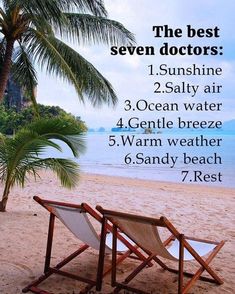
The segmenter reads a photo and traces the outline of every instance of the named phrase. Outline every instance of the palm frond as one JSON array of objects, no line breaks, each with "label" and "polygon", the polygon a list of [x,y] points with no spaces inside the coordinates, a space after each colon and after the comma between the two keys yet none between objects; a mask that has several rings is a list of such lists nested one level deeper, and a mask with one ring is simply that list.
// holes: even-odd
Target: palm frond
[{"label": "palm frond", "polygon": [[36,16],[41,17],[47,21],[55,23],[60,27],[62,27],[65,20],[63,12],[72,11],[78,10],[82,12],[90,12],[97,16],[108,16],[106,11],[102,0],[43,0],[45,1],[37,0],[10,0],[6,5],[6,7],[13,9],[16,7],[20,7],[21,10],[29,15],[33,18]]},{"label": "palm frond", "polygon": [[37,77],[35,69],[32,62],[32,58],[30,55],[30,53],[26,47],[20,43],[18,48],[15,49],[14,58],[13,56],[14,61],[11,70],[12,76],[16,83],[22,87],[26,92],[27,97],[29,97],[34,106],[34,109],[38,110],[37,109],[37,104],[36,100],[35,89],[37,85]]},{"label": "palm frond", "polygon": [[62,78],[69,83],[72,83],[76,90],[81,100],[84,101],[81,88],[81,85],[77,79],[76,76],[70,67],[68,63],[63,57],[60,51],[55,47],[53,43],[54,37],[45,35],[38,31],[31,29],[32,36],[30,45],[29,50],[34,54],[34,58],[38,63],[41,67],[45,67],[48,73],[53,74]]},{"label": "palm frond", "polygon": [[102,16],[106,17],[107,16],[107,12],[105,8],[104,4],[102,0],[59,0],[60,6],[63,12],[77,10],[84,13],[89,12],[97,16]]},{"label": "palm frond", "polygon": [[[30,28],[33,28],[37,30],[46,35],[54,35],[53,27],[52,27],[51,23],[44,18],[38,15],[34,15],[36,16],[28,16],[31,22]],[[21,43],[27,43],[27,39],[31,37],[31,33],[30,30],[28,30],[24,32]],[[59,32],[62,28],[62,26],[58,26],[58,25],[56,22],[55,25]],[[63,25],[64,27],[64,24]]]},{"label": "palm frond", "polygon": [[9,138],[3,137],[2,142],[0,145],[0,180],[7,182],[8,187],[17,184],[23,186],[28,175],[33,175],[35,178],[38,174],[38,171],[42,168],[49,168],[57,174],[62,184],[67,187],[73,187],[76,183],[78,179],[78,164],[71,160],[56,158],[45,158],[45,152],[49,146],[62,152],[61,147],[55,139],[59,140],[67,145],[76,157],[77,155],[84,151],[84,141],[80,136],[81,132],[79,126],[75,123],[65,122],[60,119],[52,119],[48,120],[40,119],[28,125],[19,131],[14,138]]},{"label": "palm frond", "polygon": [[48,36],[47,38],[42,35],[38,35],[38,32],[35,32],[35,39],[31,48],[39,64],[46,69],[49,73],[53,73],[70,82],[74,85],[80,95],[80,98],[82,102],[84,101],[82,93],[86,94],[93,106],[99,106],[103,103],[110,105],[115,105],[117,101],[117,97],[111,85],[105,77],[90,63],[77,52],[60,40],[54,37]]},{"label": "palm frond", "polygon": [[42,136],[48,140],[60,140],[60,141],[65,143],[70,149],[73,154],[73,156],[77,157],[82,153],[85,151],[85,143],[83,135],[79,124],[75,124],[68,121],[64,121],[60,119],[56,118],[48,120],[42,119],[44,120],[38,120],[30,124],[30,130],[34,132],[37,132],[38,135]]},{"label": "palm frond", "polygon": [[107,17],[107,15],[108,15],[104,5],[104,1],[102,0],[86,0],[81,2],[85,2],[86,6],[88,6],[88,10],[92,13],[97,16],[100,16]]},{"label": "palm frond", "polygon": [[[3,21],[6,17],[6,14],[2,8],[0,6],[0,17],[1,15],[0,20],[1,25]],[[5,6],[5,10],[9,9],[7,7],[7,6]]]},{"label": "palm frond", "polygon": [[[128,30],[119,22],[103,17],[100,17],[88,14],[69,13],[65,13],[67,20],[63,26],[62,31],[57,32],[61,34],[62,38],[66,37],[70,41],[75,41],[79,43],[89,44],[94,43],[102,43],[110,45],[114,44],[119,45],[133,45],[135,42],[135,38],[133,34]],[[54,29],[56,30],[56,26]]]},{"label": "palm frond", "polygon": [[61,151],[61,149],[59,145],[45,138],[38,136],[38,134],[34,132],[24,130],[19,132],[15,138],[8,142],[7,147],[8,168],[8,172],[12,173],[15,169],[27,166],[30,162],[35,160],[35,157],[42,155],[47,147],[53,147]]},{"label": "palm frond", "polygon": [[7,0],[1,0],[0,3],[2,3],[2,4],[5,10],[7,7],[7,5],[9,1]]},{"label": "palm frond", "polygon": [[16,184],[20,186],[24,187],[26,181],[28,180],[29,176],[33,176],[35,179],[39,177],[39,171],[42,169],[49,169],[54,172],[55,172],[60,181],[63,186],[67,188],[71,188],[78,184],[79,176],[79,165],[75,162],[69,159],[57,158],[45,158],[41,159],[35,157],[34,160],[30,161],[23,165],[19,166],[18,165],[14,171],[14,174],[12,178],[13,180],[11,184],[12,185]]},{"label": "palm frond", "polygon": [[8,1],[8,5],[7,5],[12,11],[15,7],[19,7],[23,12],[28,14],[33,17],[37,15],[44,18],[44,19],[48,21],[52,20],[56,22],[61,25],[63,18],[60,2],[62,1],[57,0],[43,0],[45,1],[37,0],[10,0],[12,1]]},{"label": "palm frond", "polygon": [[0,181],[3,181],[7,172],[7,162],[8,162],[6,149],[6,145],[7,139],[4,135],[0,133]]},{"label": "palm frond", "polygon": [[42,159],[37,161],[38,166],[42,168],[47,168],[51,170],[56,173],[61,183],[64,187],[71,188],[75,186],[78,182],[79,178],[79,165],[75,162],[71,160],[67,159],[59,158],[45,158],[47,159]]}]

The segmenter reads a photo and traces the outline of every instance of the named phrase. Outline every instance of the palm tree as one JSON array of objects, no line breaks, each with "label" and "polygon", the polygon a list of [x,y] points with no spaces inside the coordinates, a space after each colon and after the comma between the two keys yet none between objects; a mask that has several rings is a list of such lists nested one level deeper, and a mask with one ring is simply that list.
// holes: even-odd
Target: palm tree
[{"label": "palm tree", "polygon": [[0,0],[2,7],[0,5],[0,101],[2,101],[8,78],[11,70],[14,80],[27,90],[32,101],[36,104],[34,90],[37,83],[37,77],[35,68],[35,64],[46,69],[48,73],[53,74],[62,78],[72,84],[75,88],[82,102],[84,99],[84,95],[89,99],[94,106],[104,103],[114,105],[118,99],[111,85],[94,66],[64,42],[60,39],[67,41],[76,41],[78,45],[95,43],[116,44],[134,44],[134,39],[133,34],[128,31],[122,24],[113,20],[107,19],[107,14],[102,0],[9,0]]},{"label": "palm tree", "polygon": [[47,168],[55,172],[60,180],[62,185],[69,188],[75,186],[78,180],[78,164],[72,160],[60,158],[49,158],[45,157],[45,151],[47,147],[53,147],[61,152],[61,148],[57,141],[63,142],[69,147],[74,157],[78,157],[79,153],[83,152],[84,148],[84,144],[79,124],[55,118],[50,120],[40,119],[30,124],[18,132],[15,137],[10,138],[0,135],[0,180],[5,183],[2,197],[2,201],[0,201],[0,211],[5,211],[10,190],[15,184],[21,185],[23,187],[28,175],[32,175],[37,178],[39,169]]}]

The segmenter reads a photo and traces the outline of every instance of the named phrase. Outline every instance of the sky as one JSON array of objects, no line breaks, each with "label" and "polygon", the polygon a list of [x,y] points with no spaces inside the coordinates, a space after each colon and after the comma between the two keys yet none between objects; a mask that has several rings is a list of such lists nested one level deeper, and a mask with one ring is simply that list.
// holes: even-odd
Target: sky
[{"label": "sky", "polygon": [[[206,100],[211,103],[223,103],[222,112],[193,113],[187,112],[183,114],[186,119],[203,119],[226,120],[235,119],[234,105],[235,57],[235,36],[234,32],[235,22],[234,18],[235,0],[199,0],[195,1],[179,0],[167,0],[163,1],[155,0],[105,0],[104,2],[110,18],[119,21],[136,36],[137,46],[153,46],[157,49],[155,56],[119,56],[111,56],[109,46],[99,45],[83,47],[70,44],[99,70],[113,85],[119,100],[118,105],[113,109],[106,106],[99,108],[94,108],[88,103],[82,104],[77,96],[73,87],[57,78],[50,77],[44,72],[39,72],[38,102],[49,105],[58,105],[67,111],[79,116],[83,119],[90,128],[104,127],[108,128],[115,126],[120,117],[127,119],[134,115],[144,120],[155,119],[165,114],[154,111],[136,113],[124,111],[124,100],[131,100],[133,104],[140,99],[144,99],[152,103],[169,103],[176,102],[180,105],[184,102],[202,102]],[[164,63],[171,67],[190,66],[195,63],[200,66],[204,64],[209,67],[221,67],[224,75],[215,77],[186,76],[182,77],[156,76],[149,76],[148,65],[158,66]],[[158,52],[158,48],[162,46],[163,41],[179,47],[190,43],[196,46],[223,46],[223,55],[213,56],[161,56]],[[182,82],[192,85],[200,85],[199,89],[206,84],[216,83],[223,86],[220,94],[204,94],[201,90],[193,98],[190,93],[182,94],[154,94],[154,82],[160,82],[162,86],[167,82],[182,86]],[[219,28],[220,37],[189,40],[185,35],[186,26],[190,24],[194,28]],[[174,28],[182,28],[184,34],[183,38],[155,38],[151,27],[165,25]],[[168,118],[173,120],[179,113],[172,112],[167,114]]]}]

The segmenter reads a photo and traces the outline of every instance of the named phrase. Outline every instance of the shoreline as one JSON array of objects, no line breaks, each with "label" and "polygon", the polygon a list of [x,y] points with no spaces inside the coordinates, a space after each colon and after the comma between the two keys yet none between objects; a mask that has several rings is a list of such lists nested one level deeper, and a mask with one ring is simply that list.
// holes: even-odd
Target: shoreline
[{"label": "shoreline", "polygon": [[143,179],[130,177],[124,176],[118,176],[102,174],[87,172],[82,172],[80,177],[85,176],[93,177],[91,176],[97,177],[115,179],[115,178],[121,180],[126,181],[124,180],[130,181],[128,180],[133,181],[134,184],[137,181],[144,184],[149,183],[149,184],[158,186],[162,185],[171,187],[172,185],[172,188],[176,187],[180,188],[185,187],[183,188],[188,187],[185,189],[192,189],[190,188],[201,190],[202,188],[205,189],[220,191],[235,192],[235,187],[216,186],[212,185],[191,183],[183,183],[167,181],[148,179]]},{"label": "shoreline", "polygon": [[[35,194],[43,198],[74,203],[88,202],[93,208],[98,204],[106,208],[148,216],[158,217],[162,215],[166,216],[181,233],[202,238],[218,241],[227,240],[225,245],[211,264],[217,274],[223,278],[225,283],[219,286],[203,282],[197,282],[190,292],[196,294],[207,294],[234,293],[235,288],[234,273],[234,265],[231,257],[235,255],[235,250],[234,246],[235,238],[234,228],[235,218],[233,210],[235,199],[235,189],[170,183],[110,176],[82,173],[79,185],[71,190],[62,188],[55,176],[50,172],[44,171],[40,173],[41,180],[27,182],[24,189],[17,187],[13,188],[10,195],[6,213],[0,213],[1,240],[0,245],[0,292],[4,294],[12,294],[19,293],[30,282],[42,274],[46,245],[49,213],[32,199]],[[137,279],[131,284],[154,294],[159,293],[164,294],[177,293],[177,282],[174,274],[164,272],[156,265],[143,271]],[[77,249],[81,242],[70,233],[60,222],[56,220],[56,227],[52,257],[52,264],[54,265],[67,255]],[[68,294],[77,293],[84,287],[83,283],[57,276],[49,279],[42,285],[42,289],[59,294]],[[85,273],[93,279],[95,273],[95,266],[98,256],[97,250],[87,250],[78,258],[66,267],[71,271]],[[138,261],[126,260],[118,269],[118,277],[122,281],[130,271],[138,265]],[[110,285],[110,276],[105,278],[102,293],[109,293],[113,290]],[[195,265],[187,264],[185,268],[195,272]],[[95,224],[98,233],[101,225]],[[0,193],[2,190],[2,184],[0,184]]]}]

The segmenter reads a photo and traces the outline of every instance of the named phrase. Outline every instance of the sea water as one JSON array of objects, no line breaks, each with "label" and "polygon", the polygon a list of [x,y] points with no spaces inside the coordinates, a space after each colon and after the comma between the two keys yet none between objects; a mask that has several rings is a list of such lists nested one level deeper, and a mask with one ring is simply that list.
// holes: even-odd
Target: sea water
[{"label": "sea water", "polygon": [[[220,134],[216,133],[206,134],[206,138],[222,138],[221,146],[188,146],[184,147],[180,146],[172,147],[164,145],[164,147],[154,146],[148,146],[144,147],[136,146],[117,146],[109,147],[109,135],[114,135],[118,138],[122,133],[94,132],[85,134],[86,152],[76,159],[80,166],[80,170],[83,172],[106,175],[127,177],[141,179],[161,181],[167,181],[181,183],[183,178],[181,171],[186,170],[192,171],[199,170],[207,174],[212,174],[221,172],[222,176],[222,182],[203,182],[197,181],[196,184],[202,184],[225,187],[235,187],[234,172],[235,174],[235,134],[226,133]],[[137,153],[142,153],[149,156],[156,156],[161,157],[168,153],[172,156],[178,156],[179,158],[173,169],[167,164],[125,164],[124,159],[127,153],[131,153],[131,156]],[[222,158],[222,164],[184,164],[182,157],[183,152],[190,156],[202,156],[206,157],[216,153]],[[174,134],[138,134],[138,138],[161,138],[164,143],[169,138],[193,138],[198,134],[194,133],[185,133],[185,134],[174,132]],[[47,150],[47,155],[68,158],[72,157],[71,151],[67,147],[63,146],[63,155],[50,149]],[[124,135],[130,135],[134,133],[129,132]]]}]

